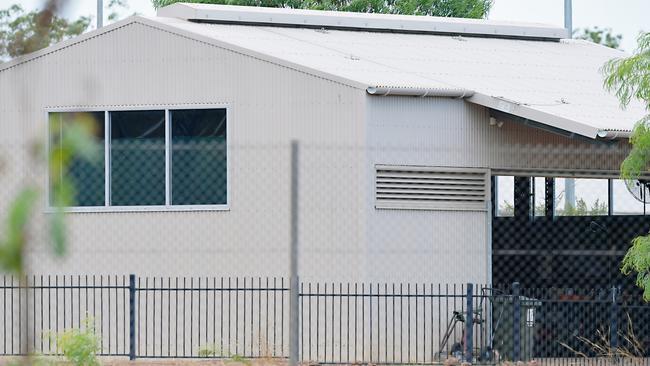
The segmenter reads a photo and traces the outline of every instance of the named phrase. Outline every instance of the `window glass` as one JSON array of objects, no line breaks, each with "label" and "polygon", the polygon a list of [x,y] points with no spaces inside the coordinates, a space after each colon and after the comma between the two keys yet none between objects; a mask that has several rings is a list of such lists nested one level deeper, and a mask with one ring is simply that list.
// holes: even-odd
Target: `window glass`
[{"label": "window glass", "polygon": [[613,207],[613,214],[618,215],[643,215],[650,212],[650,193],[646,187],[633,181],[630,187],[622,180],[616,179],[612,181]]},{"label": "window glass", "polygon": [[[54,167],[51,177],[53,182],[62,179],[65,174],[74,188],[73,206],[105,206],[104,155],[104,141],[105,137],[104,124],[104,112],[58,112],[49,114],[50,144],[51,149],[60,147],[62,142],[71,138],[82,129],[89,132],[93,139],[94,147],[97,151],[93,158],[77,156],[72,156],[67,167],[62,166]],[[50,203],[53,206],[57,204],[54,190],[51,190]]]},{"label": "window glass", "polygon": [[123,111],[110,113],[111,133],[111,176],[111,205],[118,206],[145,205],[165,205],[165,111]]},{"label": "window glass", "polygon": [[175,110],[170,112],[171,120],[171,157],[171,192],[173,205],[192,205],[225,204],[227,195],[226,118],[226,109],[201,109],[199,110]]},{"label": "window glass", "polygon": [[546,189],[545,184],[545,177],[534,177],[533,181],[534,187],[534,200],[533,204],[534,208],[534,216],[545,216],[546,213],[545,194]]},{"label": "window glass", "polygon": [[514,177],[510,176],[496,176],[496,192],[497,212],[497,216],[514,216]]},{"label": "window glass", "polygon": [[587,179],[565,178],[555,178],[555,216],[589,216],[608,215],[608,179]]}]

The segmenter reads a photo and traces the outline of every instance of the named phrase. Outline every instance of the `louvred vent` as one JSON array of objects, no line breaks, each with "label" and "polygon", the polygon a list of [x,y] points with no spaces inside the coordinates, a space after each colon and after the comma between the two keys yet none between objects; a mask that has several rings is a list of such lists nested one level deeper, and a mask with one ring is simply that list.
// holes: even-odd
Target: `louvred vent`
[{"label": "louvred vent", "polygon": [[396,166],[376,165],[376,208],[445,210],[460,210],[483,211],[487,210],[487,202],[489,191],[488,174],[486,169],[406,166]]}]

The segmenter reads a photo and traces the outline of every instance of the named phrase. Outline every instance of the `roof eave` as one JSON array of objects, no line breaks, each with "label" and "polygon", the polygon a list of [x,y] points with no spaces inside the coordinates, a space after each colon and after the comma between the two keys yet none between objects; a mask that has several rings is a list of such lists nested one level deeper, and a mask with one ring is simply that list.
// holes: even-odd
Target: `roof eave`
[{"label": "roof eave", "polygon": [[415,87],[401,87],[379,86],[373,86],[366,89],[368,94],[376,96],[387,96],[391,95],[396,96],[434,97],[463,98],[469,97],[473,95],[474,91],[462,88],[437,88]]},{"label": "roof eave", "polygon": [[490,96],[480,93],[476,93],[466,100],[469,102],[480,105],[502,112],[540,123],[551,127],[552,128],[567,131],[571,133],[592,139],[599,139],[599,133],[603,130],[596,127],[587,125],[576,121],[553,114],[544,112],[525,105],[497,97]]}]

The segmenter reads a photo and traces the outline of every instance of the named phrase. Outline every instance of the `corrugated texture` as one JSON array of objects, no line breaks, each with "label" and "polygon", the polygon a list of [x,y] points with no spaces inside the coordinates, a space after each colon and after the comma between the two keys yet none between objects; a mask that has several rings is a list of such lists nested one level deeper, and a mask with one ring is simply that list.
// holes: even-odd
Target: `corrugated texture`
[{"label": "corrugated texture", "polygon": [[44,188],[44,166],[30,161],[35,143],[44,144],[46,128],[45,107],[113,109],[148,106],[152,108],[214,104],[229,107],[231,204],[229,211],[184,212],[77,213],[68,215],[69,255],[63,260],[54,259],[46,238],[45,214],[38,215],[34,227],[34,245],[29,248],[29,272],[43,273],[171,275],[282,276],[288,272],[289,217],[289,140],[301,140],[301,197],[307,197],[301,207],[301,273],[307,278],[357,280],[362,269],[360,257],[365,253],[363,153],[348,146],[360,146],[365,138],[365,91],[354,88],[144,25],[133,23],[75,45],[0,72],[0,153],[6,166],[0,173],[0,213],[17,189],[30,182]]},{"label": "corrugated texture", "polygon": [[[584,169],[616,171],[628,150],[627,143],[606,143],[568,138],[506,119],[501,127],[489,125],[489,110],[462,100],[445,98],[414,98],[393,96],[381,97],[367,96],[368,169],[374,169],[367,174],[372,177],[376,165],[405,165],[410,166],[526,169],[530,171],[541,169],[569,172]],[[397,210],[374,209],[375,196],[368,192],[366,199],[369,209],[367,229],[368,245],[367,256],[373,276],[382,277],[386,271],[400,278],[417,278],[420,268],[428,268],[438,281],[470,281],[485,282],[491,279],[490,268],[491,264],[489,230],[490,215],[485,212],[457,211]],[[369,178],[366,191],[373,192],[375,181]],[[412,266],[404,267],[399,264],[411,260]]]},{"label": "corrugated texture", "polygon": [[625,110],[621,109],[615,97],[602,89],[603,78],[599,70],[607,60],[621,56],[625,53],[583,41],[550,42],[469,37],[369,32],[194,23],[169,18],[152,18],[157,22],[164,23],[196,35],[208,37],[227,44],[369,86],[412,87],[439,89],[469,89],[486,98],[496,98],[495,109],[502,100],[509,109],[519,106],[540,115],[547,119],[558,118],[561,125],[574,132],[593,138],[599,129],[629,130],[644,113],[643,105],[635,102]]},{"label": "corrugated texture", "polygon": [[445,98],[424,98],[386,97],[379,98],[368,96],[368,143],[371,148],[371,164],[389,164],[486,168],[497,169],[553,169],[558,171],[599,170],[617,171],[629,150],[628,142],[598,142],[587,139],[571,138],[529,126],[513,120],[504,120],[501,127],[489,123],[490,114],[487,109],[462,100]]},{"label": "corrugated texture", "polygon": [[206,4],[176,3],[158,10],[159,16],[202,21],[237,22],[253,24],[273,24],[299,26],[348,28],[357,29],[389,30],[399,32],[420,32],[479,35],[483,35],[491,37],[502,37],[558,39],[567,37],[567,30],[556,26],[534,23],[512,22],[477,19],[369,13],[345,12],[299,9],[275,8]]}]

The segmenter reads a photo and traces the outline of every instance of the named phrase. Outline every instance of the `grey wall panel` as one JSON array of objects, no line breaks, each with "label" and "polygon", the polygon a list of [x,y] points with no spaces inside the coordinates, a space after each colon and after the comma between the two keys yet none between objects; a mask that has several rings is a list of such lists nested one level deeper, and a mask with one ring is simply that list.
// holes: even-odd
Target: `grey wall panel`
[{"label": "grey wall panel", "polygon": [[374,168],[375,164],[468,167],[498,169],[554,169],[568,171],[577,169],[616,170],[627,153],[626,143],[604,143],[573,139],[528,126],[518,122],[505,120],[501,127],[490,125],[488,110],[459,99],[403,97],[368,97],[368,119],[367,206],[369,211],[367,228],[368,242],[367,266],[381,272],[388,267],[390,273],[400,278],[426,279],[436,282],[460,282],[475,281],[486,284],[490,278],[490,246],[488,233],[489,213],[465,211],[390,210],[374,208]]},{"label": "grey wall panel", "polygon": [[289,222],[289,141],[297,138],[301,143],[301,271],[306,278],[355,279],[360,270],[359,259],[364,253],[365,230],[363,188],[362,151],[349,147],[360,146],[365,138],[365,91],[356,89],[137,23],[133,23],[37,59],[0,72],[0,126],[0,153],[12,163],[0,174],[2,208],[6,207],[5,198],[30,181],[44,188],[45,168],[26,164],[32,144],[45,142],[45,108],[95,108],[100,110],[139,107],[161,108],[165,106],[222,105],[229,107],[230,210],[201,212],[68,213],[69,253],[64,259],[54,259],[48,245],[43,224],[47,216],[39,209],[33,245],[29,248],[31,273],[136,273],[140,275],[268,275],[283,276],[288,270]]},{"label": "grey wall panel", "polygon": [[568,138],[558,134],[531,127],[512,120],[498,120],[504,122],[501,127],[489,125],[489,112],[486,108],[468,103],[460,99],[441,98],[391,97],[368,97],[369,144],[377,150],[376,156],[388,164],[398,163],[411,164],[434,164],[442,166],[487,167],[494,169],[580,169],[617,170],[628,149],[627,143],[602,142]]}]

